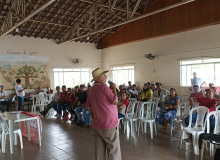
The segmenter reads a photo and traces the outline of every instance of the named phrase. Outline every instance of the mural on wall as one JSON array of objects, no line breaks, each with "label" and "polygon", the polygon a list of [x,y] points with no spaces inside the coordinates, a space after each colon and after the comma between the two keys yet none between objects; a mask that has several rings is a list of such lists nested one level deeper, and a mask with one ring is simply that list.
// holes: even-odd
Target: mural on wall
[{"label": "mural on wall", "polygon": [[50,86],[49,71],[49,57],[43,56],[38,56],[18,55],[0,55],[0,84],[4,85],[6,90],[10,89],[14,89],[14,87],[16,84],[16,79],[21,79],[22,81],[22,85],[24,86],[28,86],[28,88],[33,89],[39,87],[39,86],[44,87]]}]

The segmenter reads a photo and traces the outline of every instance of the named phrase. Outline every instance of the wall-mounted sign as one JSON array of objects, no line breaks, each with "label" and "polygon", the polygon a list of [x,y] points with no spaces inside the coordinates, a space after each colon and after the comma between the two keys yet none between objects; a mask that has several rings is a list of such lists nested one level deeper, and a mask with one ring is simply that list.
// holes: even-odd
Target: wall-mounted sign
[{"label": "wall-mounted sign", "polygon": [[11,50],[10,48],[7,52],[7,54],[13,54],[20,55],[18,54],[27,55],[34,55],[38,54],[38,52],[34,52],[30,51],[30,52],[24,50],[23,52],[11,51]]}]

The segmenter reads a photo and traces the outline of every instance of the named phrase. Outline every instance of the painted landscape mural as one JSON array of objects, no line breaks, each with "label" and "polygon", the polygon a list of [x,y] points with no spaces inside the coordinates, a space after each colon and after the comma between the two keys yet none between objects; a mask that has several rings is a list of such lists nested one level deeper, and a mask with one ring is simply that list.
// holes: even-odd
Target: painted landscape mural
[{"label": "painted landscape mural", "polygon": [[0,58],[0,84],[4,85],[4,86],[6,90],[13,89],[16,84],[15,82],[18,78],[22,80],[22,85],[24,86],[28,86],[28,88],[33,89],[39,87],[39,86],[44,87],[50,86],[49,71],[49,57],[43,56],[37,56],[17,55],[1,55]]}]

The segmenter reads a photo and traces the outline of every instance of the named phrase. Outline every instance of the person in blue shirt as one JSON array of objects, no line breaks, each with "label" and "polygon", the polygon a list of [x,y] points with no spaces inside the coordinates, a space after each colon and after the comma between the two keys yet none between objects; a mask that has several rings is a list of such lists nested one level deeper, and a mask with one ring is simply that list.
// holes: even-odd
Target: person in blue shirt
[{"label": "person in blue shirt", "polygon": [[205,84],[205,80],[204,82],[201,78],[197,78],[197,74],[195,71],[193,74],[194,78],[191,79],[191,87],[189,88],[192,94],[193,93],[195,92],[193,87],[194,85],[198,85],[199,87],[199,92],[201,92],[201,86]]},{"label": "person in blue shirt", "polygon": [[179,98],[175,89],[176,88],[171,88],[170,91],[170,95],[167,96],[164,102],[164,104],[165,108],[158,111],[157,112],[156,118],[156,122],[160,124],[161,125],[163,125],[163,128],[162,133],[165,134],[166,132],[167,125],[168,123],[173,126],[172,121],[172,119],[175,119],[176,117],[177,110],[180,102],[180,98]]}]

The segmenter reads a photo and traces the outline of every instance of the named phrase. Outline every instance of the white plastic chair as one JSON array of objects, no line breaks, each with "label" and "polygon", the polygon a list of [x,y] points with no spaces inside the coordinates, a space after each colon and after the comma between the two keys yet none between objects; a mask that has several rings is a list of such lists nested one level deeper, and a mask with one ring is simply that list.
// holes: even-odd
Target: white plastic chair
[{"label": "white plastic chair", "polygon": [[156,121],[155,123],[156,115],[156,109],[158,105],[158,103],[156,102],[143,102],[141,105],[140,116],[138,120],[138,135],[139,137],[140,124],[142,128],[142,132],[145,133],[147,132],[147,123],[151,124],[150,125],[151,139],[153,139],[153,128],[155,128],[155,133],[157,136]]},{"label": "white plastic chair", "polygon": [[[209,121],[210,116],[213,116],[215,119],[215,126],[213,134],[220,134],[220,110],[216,111],[214,111],[209,113],[206,118],[207,133],[210,133],[210,119]],[[200,159],[202,160],[203,158],[204,145],[208,142],[210,141],[206,140],[203,140],[201,150],[201,155]],[[210,143],[210,156],[212,156],[213,158],[214,154],[214,144]]]},{"label": "white plastic chair", "polygon": [[[136,132],[137,130],[137,121],[139,117],[139,111],[141,107],[141,104],[144,102],[140,101],[136,101],[136,102],[132,104],[134,105],[130,105],[131,111],[124,119],[124,134],[126,129],[127,129],[127,123],[131,122],[130,123],[130,130],[132,133],[133,129],[133,122],[136,122],[135,124],[136,128],[135,126]],[[135,105],[136,107],[136,112],[135,109]]]},{"label": "white plastic chair", "polygon": [[129,98],[129,108],[127,114],[127,116],[133,115],[135,113],[132,113],[132,110],[135,106],[136,101],[137,103],[137,99],[133,98]]},{"label": "white plastic chair", "polygon": [[36,113],[36,107],[39,106],[40,107],[40,111],[42,111],[42,106],[41,102],[42,96],[39,94],[35,95],[33,97],[32,103],[33,102],[32,108],[32,112],[35,113]]},{"label": "white plastic chair", "polygon": [[[2,153],[5,153],[6,140],[6,136],[9,134],[9,130],[8,126],[4,117],[0,115],[1,132],[1,143]],[[18,134],[20,139],[21,149],[23,149],[23,145],[22,134],[20,128],[19,129],[15,129],[14,132],[14,145],[17,145],[17,134]]]},{"label": "white plastic chair", "polygon": [[183,95],[180,102],[188,102],[188,101],[190,94],[185,94],[187,95]]},{"label": "white plastic chair", "polygon": [[[205,115],[209,113],[209,109],[207,107],[201,106],[199,106],[192,109],[191,108],[189,119],[189,123],[188,127],[183,127],[182,131],[181,131],[180,148],[181,150],[182,148],[183,135],[184,133],[188,133],[192,134],[192,137],[194,149],[194,152],[197,156],[199,153],[199,148],[198,144],[199,136],[200,134],[204,133],[205,127]],[[197,114],[197,117],[195,125],[192,124],[192,115],[195,110]]]}]

